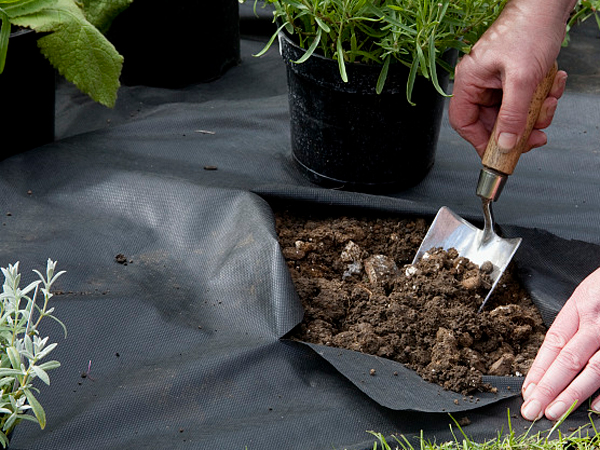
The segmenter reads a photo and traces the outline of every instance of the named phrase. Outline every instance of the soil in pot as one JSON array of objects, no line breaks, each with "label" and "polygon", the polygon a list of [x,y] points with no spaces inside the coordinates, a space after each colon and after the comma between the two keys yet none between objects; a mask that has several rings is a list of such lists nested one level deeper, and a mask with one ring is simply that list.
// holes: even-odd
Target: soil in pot
[{"label": "soil in pot", "polygon": [[282,249],[305,312],[304,321],[286,337],[306,342],[349,349],[397,361],[416,371],[426,381],[436,383],[446,389],[465,394],[495,390],[483,381],[483,375],[522,376],[526,374],[543,340],[546,330],[540,314],[517,277],[514,265],[509,267],[482,313],[477,312],[487,292],[487,266],[479,267],[453,251],[431,250],[427,258],[414,265],[410,264],[429,226],[425,219],[328,217],[320,215],[298,215],[279,210],[276,214],[276,225]]}]

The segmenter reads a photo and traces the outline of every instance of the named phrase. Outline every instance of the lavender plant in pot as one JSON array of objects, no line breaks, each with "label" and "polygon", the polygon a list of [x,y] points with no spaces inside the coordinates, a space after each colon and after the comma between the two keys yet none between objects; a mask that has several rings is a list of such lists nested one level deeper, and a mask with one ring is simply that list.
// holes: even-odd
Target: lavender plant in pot
[{"label": "lavender plant in pot", "polygon": [[6,134],[10,131],[12,135],[5,135],[5,142],[11,143],[0,150],[0,159],[11,155],[52,141],[54,137],[54,110],[55,68],[63,76],[95,101],[110,107],[114,105],[116,100],[123,58],[95,25],[106,27],[115,15],[127,7],[131,0],[118,0],[86,1],[78,4],[73,0],[0,0],[0,88],[3,94],[3,107],[0,111],[0,119]]},{"label": "lavender plant in pot", "polygon": [[292,156],[295,162],[310,180],[328,187],[365,191],[397,191],[415,185],[424,178],[433,165],[448,83],[458,56],[470,51],[472,46],[500,14],[507,0],[264,0],[265,6],[272,7],[278,30],[265,47],[264,53],[278,37],[287,70],[291,121]]}]

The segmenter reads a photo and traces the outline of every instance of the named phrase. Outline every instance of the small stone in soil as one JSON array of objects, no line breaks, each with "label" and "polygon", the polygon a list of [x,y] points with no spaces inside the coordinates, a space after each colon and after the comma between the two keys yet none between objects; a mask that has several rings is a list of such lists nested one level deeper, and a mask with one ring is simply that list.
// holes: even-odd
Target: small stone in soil
[{"label": "small stone in soil", "polygon": [[489,274],[493,271],[493,265],[490,261],[486,261],[480,265],[480,271],[484,273]]}]

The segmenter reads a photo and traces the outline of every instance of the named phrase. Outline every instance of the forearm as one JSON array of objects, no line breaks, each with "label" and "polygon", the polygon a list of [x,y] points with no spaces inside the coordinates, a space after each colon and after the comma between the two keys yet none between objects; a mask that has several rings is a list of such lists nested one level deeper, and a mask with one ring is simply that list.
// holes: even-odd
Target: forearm
[{"label": "forearm", "polygon": [[528,67],[532,64],[537,64],[539,71],[534,78],[543,76],[554,62],[559,52],[566,33],[566,26],[577,0],[508,0],[503,12],[482,37],[475,45],[470,56],[477,60],[479,66],[501,71],[504,77],[507,73],[513,77],[515,69],[522,74],[533,74]]}]

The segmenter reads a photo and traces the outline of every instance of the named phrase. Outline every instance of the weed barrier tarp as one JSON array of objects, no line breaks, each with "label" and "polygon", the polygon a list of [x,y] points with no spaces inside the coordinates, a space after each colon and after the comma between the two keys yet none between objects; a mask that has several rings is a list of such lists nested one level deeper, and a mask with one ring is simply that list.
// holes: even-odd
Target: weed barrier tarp
[{"label": "weed barrier tarp", "polygon": [[[64,83],[59,84],[56,142],[0,162],[0,266],[20,261],[26,282],[33,278],[32,269],[42,269],[48,257],[59,261],[58,268],[68,272],[56,284],[55,313],[69,328],[66,340],[57,324],[46,322],[46,330],[59,345],[52,355],[63,365],[50,373],[51,386],[43,386],[38,397],[46,409],[48,424],[45,431],[26,421],[17,428],[10,448],[23,450],[116,449],[371,449],[374,439],[367,431],[418,436],[441,442],[451,439],[452,417],[471,421],[463,431],[476,440],[490,439],[507,426],[509,410],[514,431],[525,431],[530,425],[519,417],[521,380],[514,378],[494,379],[500,393],[464,398],[426,383],[394,362],[355,353],[310,346],[282,339],[302,319],[302,311],[277,242],[271,205],[282,202],[303,209],[326,205],[334,213],[420,214],[431,218],[442,204],[480,225],[480,202],[473,193],[481,161],[444,121],[435,166],[422,185],[391,195],[373,195],[322,189],[304,180],[291,162],[285,69],[275,49],[259,60],[252,57],[264,44],[246,37],[242,41],[243,63],[215,82],[175,90],[141,87],[122,88],[115,110],[103,109]],[[516,258],[522,277],[549,324],[576,285],[600,264],[599,129],[600,95],[570,90],[562,100],[545,149],[524,156],[494,210],[506,236],[524,237]],[[590,423],[584,406],[565,421],[564,430]],[[375,363],[377,372],[399,371],[399,377],[365,376]],[[544,419],[533,425],[532,432],[547,430],[553,425]],[[116,255],[125,255],[127,264],[118,263]]]}]

